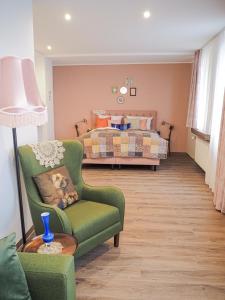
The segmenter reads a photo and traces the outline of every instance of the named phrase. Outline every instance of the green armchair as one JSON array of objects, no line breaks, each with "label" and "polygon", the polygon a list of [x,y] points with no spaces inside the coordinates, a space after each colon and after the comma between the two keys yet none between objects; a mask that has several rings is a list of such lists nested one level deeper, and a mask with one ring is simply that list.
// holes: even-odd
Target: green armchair
[{"label": "green armchair", "polygon": [[31,214],[35,230],[37,234],[43,234],[43,226],[41,222],[40,214],[45,211],[51,212],[50,225],[53,232],[64,233],[70,234],[76,236],[79,244],[78,248],[76,252],[76,258],[82,255],[108,239],[114,236],[114,246],[119,247],[119,233],[123,230],[124,218],[125,202],[123,193],[117,188],[113,187],[95,187],[85,184],[81,174],[83,154],[83,148],[80,142],[68,140],[70,141],[63,141],[63,145],[65,149],[64,156],[61,164],[66,166],[78,193],[80,201],[75,204],[70,206],[63,210],[48,205],[42,202],[36,186],[33,181],[32,176],[51,169],[40,165],[32,151],[31,147],[27,145],[19,147],[19,153]]},{"label": "green armchair", "polygon": [[47,300],[51,299],[58,300],[72,300],[76,299],[75,290],[74,260],[72,256],[60,255],[47,255],[28,253],[18,253],[20,261],[24,270],[32,300]]}]

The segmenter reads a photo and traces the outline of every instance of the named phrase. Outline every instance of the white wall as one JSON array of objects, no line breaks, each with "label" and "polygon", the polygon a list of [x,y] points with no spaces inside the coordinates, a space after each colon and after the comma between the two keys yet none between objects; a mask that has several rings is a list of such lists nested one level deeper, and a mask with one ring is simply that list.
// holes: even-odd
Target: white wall
[{"label": "white wall", "polygon": [[[33,36],[32,0],[2,0],[0,4],[0,56],[6,56],[11,55],[21,57],[28,57],[33,59],[34,55]],[[14,231],[17,235],[17,240],[21,239],[21,234],[19,213],[17,193],[14,161],[12,137],[12,133],[10,128],[0,126],[0,200],[1,204],[0,213],[0,237],[4,236]],[[18,141],[19,145],[29,143],[37,142],[37,127],[25,127],[18,130]],[[32,223],[27,202],[23,196],[26,230],[27,230],[31,227]]]},{"label": "white wall", "polygon": [[38,128],[38,137],[39,141],[42,141],[50,139],[54,139],[54,121],[53,98],[53,78],[52,73],[53,71],[52,64],[51,60],[45,57],[40,53],[39,52],[35,52],[35,68],[37,81],[42,100],[47,107],[48,109],[48,123]]}]

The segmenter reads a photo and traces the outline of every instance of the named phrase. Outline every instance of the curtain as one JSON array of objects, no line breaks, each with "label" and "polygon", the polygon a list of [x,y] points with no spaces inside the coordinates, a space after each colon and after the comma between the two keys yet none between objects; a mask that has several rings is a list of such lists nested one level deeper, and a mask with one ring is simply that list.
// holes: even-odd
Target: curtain
[{"label": "curtain", "polygon": [[214,62],[216,53],[215,54],[214,40],[211,42],[201,50],[201,54],[199,66],[199,70],[198,83],[196,93],[196,103],[195,112],[194,127],[200,131],[205,133],[210,134],[211,124],[211,116],[213,100],[210,96],[214,84],[215,76],[215,67],[216,67]]},{"label": "curtain", "polygon": [[215,185],[217,162],[219,139],[224,94],[225,82],[225,31],[223,31],[212,40],[208,44],[195,54],[195,59],[192,76],[190,97],[189,100],[189,107],[187,121],[187,126],[192,127],[202,132],[210,135],[209,151],[205,179],[210,188],[214,191]]},{"label": "curtain", "polygon": [[216,180],[214,198],[214,202],[216,209],[221,211],[221,212],[225,213],[225,94],[224,97],[224,102],[222,116],[222,120],[220,132],[220,141],[218,153],[217,168],[217,169],[216,176],[217,174]]},{"label": "curtain", "polygon": [[192,76],[191,88],[187,121],[187,126],[195,128],[204,133],[211,135],[217,128],[218,131],[218,123],[215,129],[213,117],[216,110],[215,106],[220,105],[220,112],[216,111],[217,117],[216,121],[220,120],[221,111],[222,109],[221,105],[222,101],[221,93],[222,89],[221,79],[224,75],[223,72],[225,68],[221,71],[221,66],[224,66],[225,52],[225,31],[223,31],[198,52],[196,52]]},{"label": "curtain", "polygon": [[187,117],[186,126],[191,128],[194,127],[195,119],[195,115],[196,99],[196,95],[198,80],[199,64],[200,50],[199,50],[195,52],[194,62],[193,64],[191,81],[189,99],[188,112]]},{"label": "curtain", "polygon": [[207,59],[208,69],[208,73],[206,77],[207,81],[207,87],[205,95],[208,100],[203,108],[205,113],[202,124],[206,132],[210,134],[209,154],[205,180],[209,186],[214,192],[216,178],[216,174],[218,151],[220,132],[223,104],[225,84],[225,30],[213,40],[206,48]]}]

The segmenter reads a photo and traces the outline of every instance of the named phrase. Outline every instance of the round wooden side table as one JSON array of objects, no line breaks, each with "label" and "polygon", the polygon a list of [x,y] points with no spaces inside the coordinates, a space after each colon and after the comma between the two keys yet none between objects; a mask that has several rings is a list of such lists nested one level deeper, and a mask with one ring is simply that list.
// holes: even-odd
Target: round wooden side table
[{"label": "round wooden side table", "polygon": [[[68,255],[74,255],[78,247],[78,243],[77,239],[72,236],[68,234],[58,233],[54,233],[54,240],[55,242],[59,242],[61,243],[63,247],[62,252],[61,254]],[[38,250],[40,246],[44,244],[43,240],[42,239],[42,235],[38,235],[40,236],[37,236],[31,241],[25,244],[25,245],[22,251],[25,252],[33,253],[37,253]]]}]

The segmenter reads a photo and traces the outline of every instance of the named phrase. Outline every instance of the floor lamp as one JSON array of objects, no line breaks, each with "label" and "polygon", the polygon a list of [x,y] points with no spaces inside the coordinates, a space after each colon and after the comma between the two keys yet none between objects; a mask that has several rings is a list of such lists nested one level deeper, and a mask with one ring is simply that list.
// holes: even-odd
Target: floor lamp
[{"label": "floor lamp", "polygon": [[25,228],[23,206],[20,175],[18,151],[17,146],[17,128],[31,125],[36,126],[40,126],[47,122],[47,109],[42,103],[39,93],[36,81],[33,62],[29,59],[22,59],[17,57],[8,57],[0,58],[0,125],[12,128],[13,145],[14,151],[16,172],[17,186],[19,206],[21,226],[23,245],[26,241],[26,233]]}]

